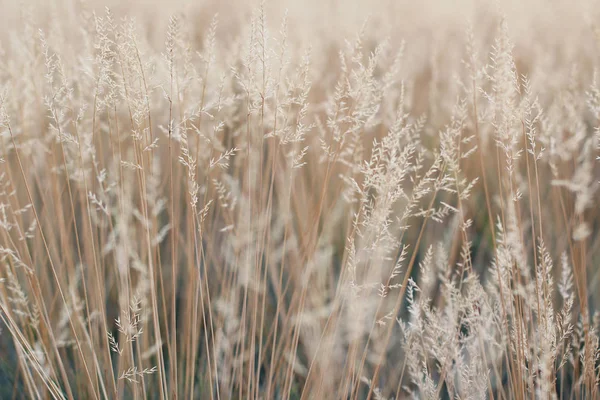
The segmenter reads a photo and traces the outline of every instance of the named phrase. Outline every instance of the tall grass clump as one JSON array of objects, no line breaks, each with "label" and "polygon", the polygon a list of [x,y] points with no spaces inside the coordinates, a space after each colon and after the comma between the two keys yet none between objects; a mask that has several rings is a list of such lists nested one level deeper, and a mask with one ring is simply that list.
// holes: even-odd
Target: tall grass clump
[{"label": "tall grass clump", "polygon": [[383,1],[320,2],[158,2],[152,5],[58,0],[6,4],[6,22],[0,37],[0,398],[62,399],[534,399],[600,398],[600,219],[598,197],[600,185],[600,15],[593,1],[457,2],[426,1],[423,5]]}]

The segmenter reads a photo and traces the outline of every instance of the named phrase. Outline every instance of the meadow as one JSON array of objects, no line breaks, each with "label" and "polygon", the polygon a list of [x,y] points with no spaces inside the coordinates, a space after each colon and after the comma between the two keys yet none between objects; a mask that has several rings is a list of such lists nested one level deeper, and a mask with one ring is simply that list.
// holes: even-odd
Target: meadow
[{"label": "meadow", "polygon": [[263,1],[69,0],[0,0],[3,16],[0,31],[0,399],[600,399],[600,25],[600,4],[595,0],[422,1],[352,0]]}]

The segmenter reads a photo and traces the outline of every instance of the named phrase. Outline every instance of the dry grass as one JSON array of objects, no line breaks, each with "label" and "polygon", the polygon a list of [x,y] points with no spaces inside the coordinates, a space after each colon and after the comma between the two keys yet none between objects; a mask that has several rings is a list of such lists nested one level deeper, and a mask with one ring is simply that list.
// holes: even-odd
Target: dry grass
[{"label": "dry grass", "polygon": [[7,25],[0,33],[0,360],[0,398],[117,399],[163,398],[360,399],[441,398],[456,399],[599,398],[600,216],[598,210],[600,136],[599,13],[592,1],[514,2],[427,2],[420,7],[408,2],[294,2],[257,4],[234,2],[130,4],[103,9],[102,4],[59,0],[49,3],[5,4]]}]

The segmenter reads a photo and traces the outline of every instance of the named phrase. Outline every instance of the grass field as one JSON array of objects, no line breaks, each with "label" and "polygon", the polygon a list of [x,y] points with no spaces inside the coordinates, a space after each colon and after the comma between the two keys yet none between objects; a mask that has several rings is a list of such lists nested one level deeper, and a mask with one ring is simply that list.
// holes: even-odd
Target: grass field
[{"label": "grass field", "polygon": [[0,314],[0,399],[584,399],[600,398],[600,25],[598,0],[415,1],[351,0],[220,1],[0,0]]}]

